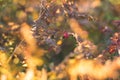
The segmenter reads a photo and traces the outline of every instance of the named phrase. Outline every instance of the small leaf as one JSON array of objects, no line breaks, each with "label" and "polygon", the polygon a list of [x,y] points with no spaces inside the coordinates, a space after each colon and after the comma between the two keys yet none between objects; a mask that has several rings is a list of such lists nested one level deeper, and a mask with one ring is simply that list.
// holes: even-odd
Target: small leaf
[{"label": "small leaf", "polygon": [[57,45],[61,45],[62,44],[62,40],[59,40],[57,43]]}]

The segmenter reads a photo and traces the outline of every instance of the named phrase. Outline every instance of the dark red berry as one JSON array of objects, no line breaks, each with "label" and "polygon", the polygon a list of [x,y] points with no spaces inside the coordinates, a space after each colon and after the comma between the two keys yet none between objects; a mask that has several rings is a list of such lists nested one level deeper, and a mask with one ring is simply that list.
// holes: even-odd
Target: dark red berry
[{"label": "dark red berry", "polygon": [[68,38],[69,36],[70,35],[66,32],[64,32],[63,37],[64,38]]}]

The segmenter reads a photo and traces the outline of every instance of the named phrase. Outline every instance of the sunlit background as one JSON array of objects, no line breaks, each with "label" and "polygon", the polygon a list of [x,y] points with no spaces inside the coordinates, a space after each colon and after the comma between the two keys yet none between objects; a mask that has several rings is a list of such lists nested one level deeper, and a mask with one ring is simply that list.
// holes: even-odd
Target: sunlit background
[{"label": "sunlit background", "polygon": [[0,0],[0,80],[119,80],[120,78],[119,72],[120,66],[120,57],[119,59],[120,51],[120,9],[119,11],[120,5],[120,0]]}]

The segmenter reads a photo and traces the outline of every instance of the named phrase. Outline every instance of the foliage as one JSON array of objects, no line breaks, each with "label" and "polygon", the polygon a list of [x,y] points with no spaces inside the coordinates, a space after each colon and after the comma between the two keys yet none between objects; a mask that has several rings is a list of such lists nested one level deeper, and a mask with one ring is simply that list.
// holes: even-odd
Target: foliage
[{"label": "foliage", "polygon": [[99,0],[59,0],[0,0],[0,31],[0,80],[58,80],[75,80],[80,79],[84,80],[88,79],[119,79],[120,59],[119,57],[120,53],[120,29],[119,4],[120,6],[119,0],[113,1],[115,0],[103,0],[105,1]]}]

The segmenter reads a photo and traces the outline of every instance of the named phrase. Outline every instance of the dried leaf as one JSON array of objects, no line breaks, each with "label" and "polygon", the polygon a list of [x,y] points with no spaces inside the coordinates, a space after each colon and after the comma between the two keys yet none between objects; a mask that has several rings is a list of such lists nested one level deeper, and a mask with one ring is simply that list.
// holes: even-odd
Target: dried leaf
[{"label": "dried leaf", "polygon": [[80,24],[74,19],[70,19],[70,23],[69,21],[70,25],[70,27],[73,31],[73,32],[77,34],[83,39],[87,39],[88,38],[88,34],[87,31],[83,30],[81,26],[82,25],[78,25]]},{"label": "dried leaf", "polygon": [[77,60],[71,63],[67,69],[68,69],[68,73],[70,74],[71,80],[77,80],[77,76],[85,77],[83,76],[86,75],[94,79],[97,79],[102,80],[108,78],[113,78],[114,79],[119,76],[117,75],[119,74],[116,70],[120,69],[120,58],[116,58],[118,59],[114,59],[113,61],[109,61],[109,60],[104,63],[106,64],[102,64],[99,60],[89,60],[85,59]]}]

